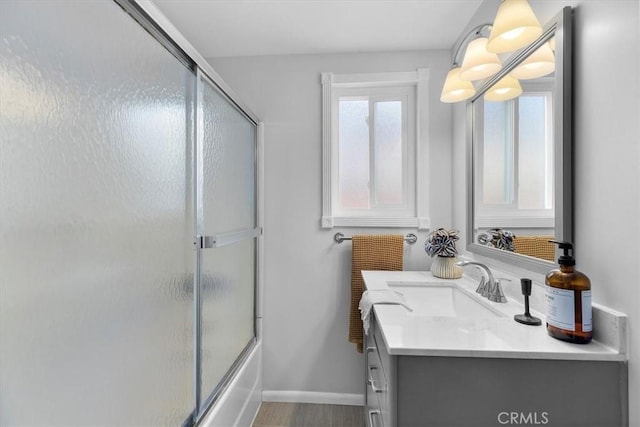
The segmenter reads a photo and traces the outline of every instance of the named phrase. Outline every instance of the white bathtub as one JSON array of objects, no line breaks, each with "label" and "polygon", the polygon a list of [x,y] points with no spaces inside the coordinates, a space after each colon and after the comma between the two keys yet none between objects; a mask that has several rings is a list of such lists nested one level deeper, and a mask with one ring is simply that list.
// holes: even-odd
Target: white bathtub
[{"label": "white bathtub", "polygon": [[234,378],[214,405],[204,417],[199,425],[203,427],[250,427],[261,402],[262,386],[261,341],[260,339]]}]

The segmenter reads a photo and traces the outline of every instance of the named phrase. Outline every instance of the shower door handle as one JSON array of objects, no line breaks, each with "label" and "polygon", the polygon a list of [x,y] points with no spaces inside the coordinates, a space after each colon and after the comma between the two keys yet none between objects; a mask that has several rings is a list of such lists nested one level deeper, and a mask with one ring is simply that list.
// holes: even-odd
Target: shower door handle
[{"label": "shower door handle", "polygon": [[214,248],[216,243],[215,238],[217,236],[206,236],[198,235],[195,237],[194,244],[194,248],[197,249],[203,249]]},{"label": "shower door handle", "polygon": [[209,249],[223,246],[243,240],[260,236],[262,233],[262,227],[254,227],[256,228],[247,229],[239,231],[221,234],[213,236],[196,235],[194,241],[194,249]]}]

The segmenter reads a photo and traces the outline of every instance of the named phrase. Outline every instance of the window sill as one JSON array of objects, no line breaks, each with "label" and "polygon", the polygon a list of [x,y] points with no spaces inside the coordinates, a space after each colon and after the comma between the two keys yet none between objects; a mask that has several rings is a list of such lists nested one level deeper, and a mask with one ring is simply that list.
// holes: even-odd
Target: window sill
[{"label": "window sill", "polygon": [[322,228],[327,229],[335,227],[378,227],[391,228],[395,227],[402,228],[416,228],[420,230],[428,230],[430,227],[430,219],[425,217],[357,217],[323,216],[321,220]]},{"label": "window sill", "polygon": [[495,228],[497,223],[503,228],[554,228],[554,217],[524,216],[525,215],[507,217],[499,215],[478,215],[474,226],[480,228]]}]

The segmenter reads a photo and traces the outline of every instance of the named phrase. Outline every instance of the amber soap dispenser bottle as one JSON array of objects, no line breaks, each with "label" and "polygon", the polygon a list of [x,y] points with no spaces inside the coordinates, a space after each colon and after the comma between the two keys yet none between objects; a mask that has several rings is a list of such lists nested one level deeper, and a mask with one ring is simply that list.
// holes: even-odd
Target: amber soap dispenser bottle
[{"label": "amber soap dispenser bottle", "polygon": [[592,319],[591,284],[588,277],[575,269],[575,258],[568,253],[573,249],[572,243],[560,241],[549,241],[558,245],[565,253],[558,258],[559,269],[554,269],[547,274],[545,280],[545,298],[547,311],[546,320],[548,334],[555,338],[574,343],[585,344],[590,342],[592,338]]}]

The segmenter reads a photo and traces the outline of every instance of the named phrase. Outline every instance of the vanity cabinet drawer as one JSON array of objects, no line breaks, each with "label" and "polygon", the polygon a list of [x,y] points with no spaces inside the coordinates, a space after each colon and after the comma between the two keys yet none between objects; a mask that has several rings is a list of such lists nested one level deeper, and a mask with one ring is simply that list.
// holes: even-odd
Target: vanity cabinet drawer
[{"label": "vanity cabinet drawer", "polygon": [[373,335],[367,335],[365,338],[365,367],[364,374],[366,386],[365,417],[367,427],[382,427],[383,425],[379,398],[379,394],[372,385],[372,381],[376,384],[376,379],[373,375],[379,376],[380,363]]},{"label": "vanity cabinet drawer", "polygon": [[366,348],[367,354],[367,368],[366,377],[367,383],[373,390],[377,394],[382,394],[387,389],[387,382],[385,373],[382,366],[378,352],[376,347],[372,346]]},{"label": "vanity cabinet drawer", "polygon": [[367,403],[365,407],[365,418],[367,427],[383,427],[382,412],[380,407],[378,398],[377,393],[373,391],[371,385],[367,384],[366,391],[366,395]]},{"label": "vanity cabinet drawer", "polygon": [[390,403],[389,382],[382,358],[388,358],[384,345],[377,330],[375,321],[372,318],[369,334],[365,336],[365,359],[366,403],[365,415],[368,427],[387,427],[391,425],[390,411],[391,407]]},{"label": "vanity cabinet drawer", "polygon": [[395,386],[395,368],[394,359],[387,353],[382,336],[378,328],[375,328],[373,336],[376,344],[378,361],[380,365],[380,369],[385,381],[384,388],[378,395],[381,413],[384,425],[388,427],[395,425],[392,421],[394,419],[395,403],[393,399]]},{"label": "vanity cabinet drawer", "polygon": [[392,365],[392,359],[386,350],[383,338],[379,328],[375,328],[373,336],[376,344],[377,352],[378,359],[382,370],[385,375],[385,378],[389,378],[392,373],[393,366]]}]

